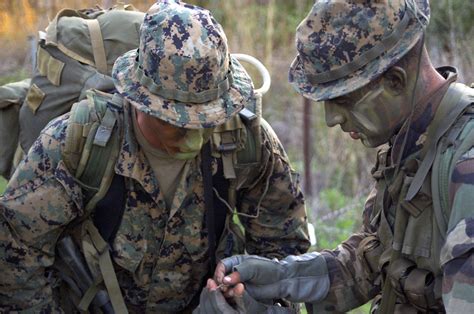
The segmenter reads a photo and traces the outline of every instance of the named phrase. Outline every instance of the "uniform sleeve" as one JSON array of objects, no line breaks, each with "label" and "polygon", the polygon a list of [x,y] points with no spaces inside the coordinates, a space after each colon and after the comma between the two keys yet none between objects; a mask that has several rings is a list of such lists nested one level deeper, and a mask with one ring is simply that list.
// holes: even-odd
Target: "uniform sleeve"
[{"label": "uniform sleeve", "polygon": [[28,309],[36,313],[51,313],[60,311],[52,298],[52,279],[47,270],[54,262],[55,246],[57,240],[64,227],[80,213],[82,195],[80,189],[69,174],[61,159],[61,147],[65,134],[66,121],[64,117],[53,121],[43,131],[15,172],[0,200],[0,313]]},{"label": "uniform sleeve", "polygon": [[238,217],[244,226],[246,237],[246,251],[250,254],[254,254],[272,258],[282,258],[288,255],[297,255],[306,252],[310,246],[307,228],[307,219],[304,198],[299,183],[298,176],[291,167],[287,156],[275,133],[267,123],[262,120],[262,134],[263,140],[262,165],[257,180],[248,188],[243,191],[239,191],[239,199],[237,203],[237,209],[242,215]]},{"label": "uniform sleeve", "polygon": [[474,147],[471,150],[464,154],[456,163],[451,179],[450,187],[451,214],[449,218],[448,229],[446,240],[441,252],[441,264],[444,272],[443,281],[443,300],[447,313],[470,313],[474,312]]},{"label": "uniform sleeve", "polygon": [[366,202],[363,218],[363,227],[360,232],[352,235],[333,250],[323,250],[321,253],[324,257],[326,261],[330,283],[329,291],[326,297],[320,302],[312,304],[313,313],[343,313],[366,303],[374,297],[380,290],[380,274],[378,271],[378,263],[383,250],[377,237],[375,231],[378,226],[369,224],[373,213],[375,197],[377,192],[375,187],[370,194]]}]

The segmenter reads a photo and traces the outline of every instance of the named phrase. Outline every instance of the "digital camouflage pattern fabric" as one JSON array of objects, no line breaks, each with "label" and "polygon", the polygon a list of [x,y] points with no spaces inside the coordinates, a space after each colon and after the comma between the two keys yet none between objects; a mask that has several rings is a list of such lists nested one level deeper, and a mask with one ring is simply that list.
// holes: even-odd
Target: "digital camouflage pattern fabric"
[{"label": "digital camouflage pattern fabric", "polygon": [[140,110],[176,126],[193,129],[214,127],[227,121],[249,101],[253,93],[253,84],[245,70],[228,52],[227,40],[222,28],[207,10],[178,1],[164,0],[153,5],[147,13],[140,31],[140,46],[138,50],[132,50],[118,59],[114,66],[113,75],[118,91]]},{"label": "digital camouflage pattern fabric", "polygon": [[[126,204],[122,221],[112,247],[112,256],[127,306],[132,313],[154,313],[181,312],[199,291],[208,268],[207,239],[203,199],[203,187],[199,156],[191,161],[187,172],[178,187],[170,209],[166,208],[163,194],[150,166],[136,140],[130,120],[130,108],[127,104],[125,134],[115,172],[125,177],[127,184]],[[0,224],[0,310],[5,311],[33,308],[37,311],[53,312],[58,309],[57,296],[53,291],[58,279],[55,275],[46,276],[54,261],[55,242],[71,221],[83,214],[83,197],[81,188],[66,168],[61,158],[68,116],[67,114],[49,124],[35,143],[26,158],[19,166],[0,201]],[[262,132],[262,158],[258,178],[249,183],[250,189],[239,190],[238,211],[249,216],[242,220],[246,233],[246,249],[249,253],[272,257],[283,257],[289,254],[301,254],[309,248],[303,195],[284,151],[272,131]],[[257,218],[249,218],[256,215],[256,205],[264,194]]]},{"label": "digital camouflage pattern fabric", "polygon": [[[235,117],[253,95],[253,85],[247,73],[228,53],[225,36],[220,26],[206,10],[177,1],[162,0],[153,6],[147,14],[140,30],[140,50],[127,53],[114,64],[113,74],[116,86],[122,95],[130,101],[125,103],[123,114],[117,117],[117,125],[123,126],[123,136],[114,174],[125,177],[125,206],[123,216],[111,248],[111,254],[119,283],[128,310],[132,313],[176,313],[191,310],[188,306],[195,295],[199,293],[209,270],[208,235],[204,202],[203,180],[200,155],[188,161],[170,206],[166,205],[163,191],[142,149],[136,140],[131,121],[131,110],[135,108],[174,125],[190,129],[211,128]],[[85,197],[87,187],[82,187],[66,167],[65,156],[66,131],[70,117],[68,113],[49,123],[18,167],[0,201],[0,312],[27,310],[43,313],[60,312],[60,277],[53,269],[56,243],[64,231],[69,231],[71,223],[85,214]],[[256,171],[238,183],[236,208],[245,231],[245,251],[274,258],[303,253],[309,248],[304,200],[297,177],[291,167],[287,156],[273,130],[262,119],[259,150],[262,159],[255,166]],[[217,172],[221,157],[213,157],[213,171]],[[225,244],[242,246],[233,242],[237,237],[224,237]],[[92,96],[94,104],[97,109],[98,100]]]},{"label": "digital camouflage pattern fabric", "polygon": [[297,28],[296,43],[298,53],[290,68],[289,81],[298,92],[308,98],[318,101],[330,99],[349,93],[367,84],[383,73],[405,55],[416,43],[421,36],[423,28],[428,24],[430,13],[428,0],[393,0],[373,1],[349,0],[347,1],[317,1],[308,15]]}]

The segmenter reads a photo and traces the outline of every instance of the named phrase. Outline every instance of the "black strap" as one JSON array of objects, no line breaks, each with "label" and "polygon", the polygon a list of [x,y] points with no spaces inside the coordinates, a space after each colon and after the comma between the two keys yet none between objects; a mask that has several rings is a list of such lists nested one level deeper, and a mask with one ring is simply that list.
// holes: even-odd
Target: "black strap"
[{"label": "black strap", "polygon": [[[218,245],[225,226],[225,222],[227,215],[228,211],[227,207],[229,192],[230,184],[229,180],[224,177],[223,163],[221,158],[216,159],[217,163],[217,172],[212,178],[213,189],[216,190],[221,199],[218,198],[216,193],[214,193],[214,215],[215,225],[216,245]],[[225,203],[221,200],[222,198],[225,202]]]},{"label": "black strap", "polygon": [[112,244],[121,222],[123,215],[125,204],[125,180],[123,176],[115,174],[111,184],[105,196],[97,203],[93,217],[93,221],[103,239],[110,244]]},{"label": "black strap", "polygon": [[201,153],[202,159],[201,166],[201,170],[203,178],[204,192],[204,198],[206,213],[206,223],[208,231],[208,240],[210,263],[210,269],[212,274],[216,266],[216,235],[215,231],[216,227],[215,222],[215,218],[213,188],[212,172],[211,163],[211,144],[209,140],[204,146]]}]

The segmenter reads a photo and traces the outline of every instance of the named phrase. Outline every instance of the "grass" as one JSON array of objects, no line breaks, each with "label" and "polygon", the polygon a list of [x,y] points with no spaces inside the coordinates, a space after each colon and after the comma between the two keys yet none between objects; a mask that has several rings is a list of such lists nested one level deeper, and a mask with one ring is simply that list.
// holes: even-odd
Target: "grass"
[{"label": "grass", "polygon": [[19,70],[13,72],[6,75],[5,74],[1,76],[0,77],[0,86],[5,84],[13,82],[20,81],[31,76],[27,70],[23,69],[19,69]]},{"label": "grass", "polygon": [[7,182],[4,178],[0,176],[0,194],[2,194],[5,189]]}]

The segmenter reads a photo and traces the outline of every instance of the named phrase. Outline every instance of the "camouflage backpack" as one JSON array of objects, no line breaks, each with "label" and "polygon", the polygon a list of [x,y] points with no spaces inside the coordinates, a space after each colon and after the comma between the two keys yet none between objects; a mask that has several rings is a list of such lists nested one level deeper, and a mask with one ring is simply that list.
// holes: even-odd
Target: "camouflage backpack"
[{"label": "camouflage backpack", "polygon": [[14,157],[18,144],[18,140],[19,126],[18,117],[21,104],[23,103],[30,84],[30,79],[25,80],[0,86],[0,176],[7,178],[10,176]]},{"label": "camouflage backpack", "polygon": [[[40,32],[36,60],[37,65],[28,89],[15,86],[15,92],[22,96],[16,97],[17,109],[6,111],[6,106],[2,105],[0,113],[1,122],[0,145],[2,149],[0,175],[9,177],[14,154],[19,144],[22,151],[27,152],[43,128],[52,119],[69,111],[73,103],[85,98],[87,89],[93,88],[104,91],[114,90],[114,85],[110,76],[112,67],[117,57],[128,51],[137,47],[139,42],[139,29],[144,17],[144,13],[137,11],[130,5],[119,5],[109,10],[99,8],[79,10],[65,9],[60,11],[50,23],[44,32]],[[5,87],[0,93],[0,99],[9,99],[11,93]]]}]

